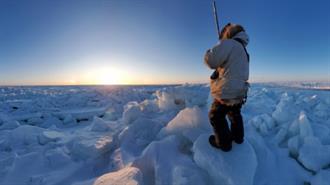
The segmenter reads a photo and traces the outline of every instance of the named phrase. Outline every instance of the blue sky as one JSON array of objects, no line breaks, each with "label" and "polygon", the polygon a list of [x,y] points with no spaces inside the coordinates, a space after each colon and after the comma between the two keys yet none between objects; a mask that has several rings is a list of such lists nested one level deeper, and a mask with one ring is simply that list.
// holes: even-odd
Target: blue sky
[{"label": "blue sky", "polygon": [[[98,0],[94,1],[76,0],[33,0],[29,1],[21,0],[0,0],[0,85],[9,85],[84,84],[113,83],[156,84],[163,83],[208,82],[211,71],[202,63],[205,50],[214,45],[217,40],[211,6],[211,0]],[[217,0],[220,22],[221,26],[229,22],[242,24],[251,38],[248,50],[251,56],[250,75],[250,81],[323,80],[330,80],[330,0],[239,0],[235,1],[227,0]]]}]

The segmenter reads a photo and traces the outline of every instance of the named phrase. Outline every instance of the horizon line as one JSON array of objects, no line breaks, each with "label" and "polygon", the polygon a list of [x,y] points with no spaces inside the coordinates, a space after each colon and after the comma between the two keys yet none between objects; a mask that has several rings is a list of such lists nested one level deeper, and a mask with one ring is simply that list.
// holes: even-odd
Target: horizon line
[{"label": "horizon line", "polygon": [[[0,87],[36,87],[41,86],[39,87],[46,86],[44,87],[49,86],[150,86],[175,85],[194,84],[207,84],[210,82],[185,82],[183,83],[165,83],[145,84],[142,83],[140,84],[135,83],[129,84],[125,83],[119,84],[0,84]],[[330,79],[326,79],[328,80],[272,80],[268,80],[264,81],[260,80],[249,81],[249,83],[305,83],[303,82],[312,83],[330,83]]]}]

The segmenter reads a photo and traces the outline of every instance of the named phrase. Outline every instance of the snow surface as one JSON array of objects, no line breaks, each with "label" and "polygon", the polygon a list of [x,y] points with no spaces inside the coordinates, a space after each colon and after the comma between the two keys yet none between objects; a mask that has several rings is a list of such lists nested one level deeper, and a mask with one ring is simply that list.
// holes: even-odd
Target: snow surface
[{"label": "snow surface", "polygon": [[245,126],[245,142],[240,145],[234,144],[231,152],[223,152],[210,146],[207,138],[212,132],[207,115],[211,100],[208,85],[148,86],[109,86],[21,87],[0,87],[0,184],[23,185],[93,185],[123,184],[136,185],[165,185],[172,184],[183,185],[254,184],[258,185],[269,184],[299,184],[326,185],[330,184],[330,92],[327,87],[329,83],[296,83],[264,84],[252,84],[247,101],[242,110]]},{"label": "snow surface", "polygon": [[208,143],[209,134],[202,134],[194,144],[193,148],[194,158],[197,165],[204,170],[207,171],[213,184],[225,184],[229,185],[242,184],[253,185],[254,175],[256,171],[257,163],[257,158],[255,153],[251,145],[247,142],[240,145],[234,145],[232,152],[223,152],[210,146]]}]

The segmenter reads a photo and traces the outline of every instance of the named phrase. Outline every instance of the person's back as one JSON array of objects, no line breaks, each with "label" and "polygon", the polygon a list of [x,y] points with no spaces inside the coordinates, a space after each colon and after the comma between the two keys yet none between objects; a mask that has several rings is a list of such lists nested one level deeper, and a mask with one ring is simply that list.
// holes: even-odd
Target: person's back
[{"label": "person's back", "polygon": [[[216,70],[212,75],[210,84],[211,93],[214,99],[214,102],[209,113],[210,121],[215,131],[215,135],[210,137],[210,143],[214,146],[227,151],[231,149],[231,141],[233,140],[238,143],[242,143],[243,141],[244,134],[242,117],[240,113],[241,107],[245,101],[249,85],[247,81],[249,77],[249,56],[245,48],[249,41],[248,37],[243,27],[239,25],[229,24],[221,31],[221,42],[210,50],[209,49],[205,55],[205,63],[212,69]],[[231,122],[231,131],[229,128],[226,119],[227,115]]]}]

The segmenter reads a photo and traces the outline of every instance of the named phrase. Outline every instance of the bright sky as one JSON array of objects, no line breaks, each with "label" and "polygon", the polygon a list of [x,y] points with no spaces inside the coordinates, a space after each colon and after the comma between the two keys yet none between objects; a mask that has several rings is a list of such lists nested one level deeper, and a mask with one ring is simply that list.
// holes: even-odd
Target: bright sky
[{"label": "bright sky", "polygon": [[[0,85],[110,84],[147,84],[208,82],[211,71],[203,63],[204,52],[216,43],[217,39],[210,0],[55,0],[0,0]],[[330,80],[330,0],[217,0],[220,21],[221,25],[231,22],[242,24],[246,29],[251,41],[248,50],[251,56],[250,75],[250,81],[323,80]]]}]

